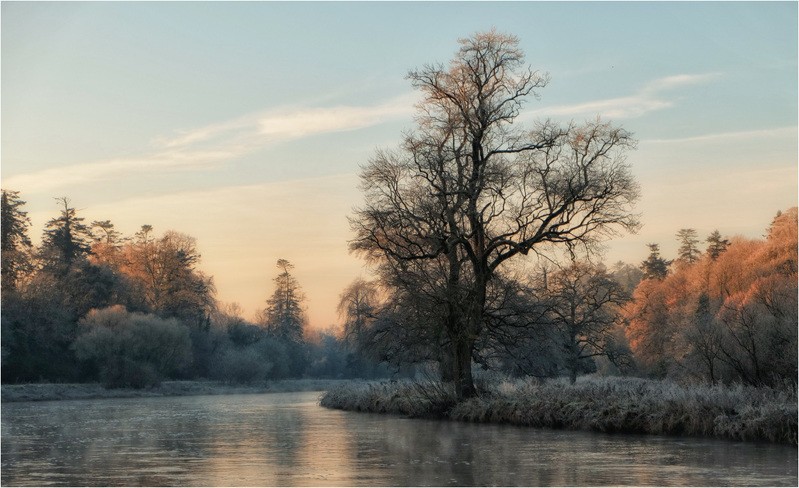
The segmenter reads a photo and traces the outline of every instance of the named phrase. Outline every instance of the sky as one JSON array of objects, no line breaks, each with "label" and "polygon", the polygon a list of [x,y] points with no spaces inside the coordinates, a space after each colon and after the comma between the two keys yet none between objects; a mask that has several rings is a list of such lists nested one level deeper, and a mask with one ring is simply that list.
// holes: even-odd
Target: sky
[{"label": "sky", "polygon": [[677,230],[694,227],[702,239],[717,228],[724,236],[761,237],[776,212],[797,205],[797,2],[395,2],[6,2],[1,2],[0,89],[0,179],[3,189],[20,191],[32,221],[31,236],[37,242],[45,222],[58,214],[55,197],[68,196],[86,221],[110,219],[123,234],[131,235],[146,223],[158,234],[172,229],[196,237],[204,271],[213,276],[221,303],[238,302],[251,319],[272,292],[278,258],[289,259],[305,294],[310,326],[320,329],[339,322],[335,308],[341,292],[354,278],[370,275],[362,260],[348,252],[348,217],[362,201],[357,172],[379,148],[395,148],[405,131],[413,129],[416,94],[405,77],[408,70],[452,59],[460,38],[492,28],[518,36],[530,66],[550,74],[551,81],[518,117],[520,126],[541,119],[583,122],[600,116],[634,133],[639,143],[627,159],[641,187],[641,231],[607,242],[605,260],[638,264],[648,255],[647,242],[659,243],[666,258],[675,256]]}]

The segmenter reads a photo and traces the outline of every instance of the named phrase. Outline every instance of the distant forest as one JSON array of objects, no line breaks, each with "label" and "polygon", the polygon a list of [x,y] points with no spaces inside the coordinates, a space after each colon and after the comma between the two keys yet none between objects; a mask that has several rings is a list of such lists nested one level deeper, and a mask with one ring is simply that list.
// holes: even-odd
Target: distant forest
[{"label": "distant forest", "polygon": [[[195,238],[172,230],[158,235],[146,224],[134,236],[122,236],[109,220],[86,223],[66,197],[57,199],[61,212],[46,224],[39,247],[32,246],[28,233],[30,224],[19,192],[2,190],[2,382],[101,382],[108,387],[149,387],[167,379],[212,379],[239,384],[284,378],[371,378],[433,370],[447,380],[449,369],[434,304],[381,280],[356,280],[340,293],[339,311],[343,324],[340,330],[310,331],[303,310],[303,293],[288,261],[278,259],[273,291],[254,323],[243,319],[239,307],[217,303],[212,277],[202,274]],[[491,317],[506,324],[474,350],[473,366],[517,376],[552,377],[593,373],[635,375],[691,381],[741,383],[795,388],[797,369],[797,209],[793,208],[775,216],[763,239],[725,238],[715,231],[702,240],[693,229],[678,230],[679,252],[672,260],[661,257],[658,244],[649,244],[650,256],[637,266],[621,262],[609,267],[577,260],[564,264],[550,263],[525,276],[505,280],[503,295],[492,302]]]}]

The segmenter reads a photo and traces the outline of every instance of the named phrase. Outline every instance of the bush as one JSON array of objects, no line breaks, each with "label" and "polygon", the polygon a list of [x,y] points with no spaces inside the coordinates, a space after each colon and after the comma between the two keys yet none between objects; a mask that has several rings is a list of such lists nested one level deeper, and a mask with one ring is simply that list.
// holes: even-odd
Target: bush
[{"label": "bush", "polygon": [[228,347],[224,348],[219,354],[216,361],[216,366],[212,371],[213,377],[218,380],[230,383],[246,384],[268,380],[273,367],[272,363],[262,356],[256,347],[249,346],[244,348]]},{"label": "bush", "polygon": [[100,379],[104,387],[109,388],[130,388],[139,389],[156,386],[160,385],[160,377],[152,365],[123,356],[117,356],[112,358],[104,364],[99,373]]},{"label": "bush", "polygon": [[228,383],[249,384],[288,377],[289,369],[289,357],[286,346],[279,340],[262,333],[256,341],[243,346],[231,341],[227,342],[215,353],[210,370],[210,376],[214,379]]},{"label": "bush", "polygon": [[80,334],[73,345],[77,358],[88,363],[96,370],[97,377],[108,388],[131,387],[136,389],[158,385],[162,379],[174,377],[180,369],[191,362],[191,342],[188,328],[175,319],[164,319],[150,314],[130,313],[122,306],[115,306],[104,309],[91,311],[79,322]]}]

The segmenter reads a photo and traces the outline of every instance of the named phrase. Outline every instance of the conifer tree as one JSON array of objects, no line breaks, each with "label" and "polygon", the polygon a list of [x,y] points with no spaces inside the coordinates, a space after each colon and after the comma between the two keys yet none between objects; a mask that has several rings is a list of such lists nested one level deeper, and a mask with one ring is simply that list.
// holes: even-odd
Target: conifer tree
[{"label": "conifer tree", "polygon": [[17,191],[2,190],[2,203],[0,209],[1,218],[0,229],[2,236],[2,291],[7,292],[16,288],[20,278],[32,270],[31,255],[32,245],[27,233],[30,225],[30,220],[26,212],[21,209],[26,202],[21,199]]},{"label": "conifer tree", "polygon": [[699,260],[701,253],[698,247],[699,241],[696,230],[688,228],[686,229],[680,229],[676,235],[677,238],[680,243],[680,246],[678,250],[678,262],[682,264],[692,264]]},{"label": "conifer tree", "polygon": [[66,197],[58,197],[57,202],[63,207],[59,216],[47,222],[42,239],[42,256],[46,269],[57,274],[66,274],[73,265],[90,254],[91,232],[88,226],[83,223],[84,219],[78,216],[75,208],[70,206],[70,200]]},{"label": "conifer tree", "polygon": [[654,243],[647,244],[650,250],[650,254],[646,260],[641,265],[641,269],[644,274],[643,279],[649,279],[662,280],[667,276],[669,267],[672,262],[671,260],[665,260],[660,256],[659,245]]},{"label": "conifer tree", "polygon": [[718,230],[714,230],[707,238],[706,241],[708,244],[706,251],[711,260],[716,260],[719,256],[722,253],[726,250],[729,245],[729,240],[722,238],[722,237]]},{"label": "conifer tree", "polygon": [[276,285],[274,293],[267,301],[267,307],[264,312],[265,324],[268,330],[277,337],[297,344],[301,343],[303,338],[303,330],[306,322],[302,305],[304,298],[300,287],[296,279],[290,272],[294,267],[288,260],[278,259],[276,266],[282,271],[274,280]]}]

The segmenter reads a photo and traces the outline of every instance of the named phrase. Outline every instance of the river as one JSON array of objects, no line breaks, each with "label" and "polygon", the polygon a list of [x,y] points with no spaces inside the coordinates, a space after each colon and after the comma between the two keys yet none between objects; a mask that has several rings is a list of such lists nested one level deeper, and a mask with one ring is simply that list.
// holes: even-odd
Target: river
[{"label": "river", "polygon": [[492,485],[748,485],[797,485],[797,448],[792,446],[666,437],[654,437],[543,430],[508,426],[405,419],[400,417],[329,410],[318,406],[319,392],[300,393],[6,403],[2,405],[2,485],[112,486],[116,485],[179,486],[349,485],[353,486]]}]

